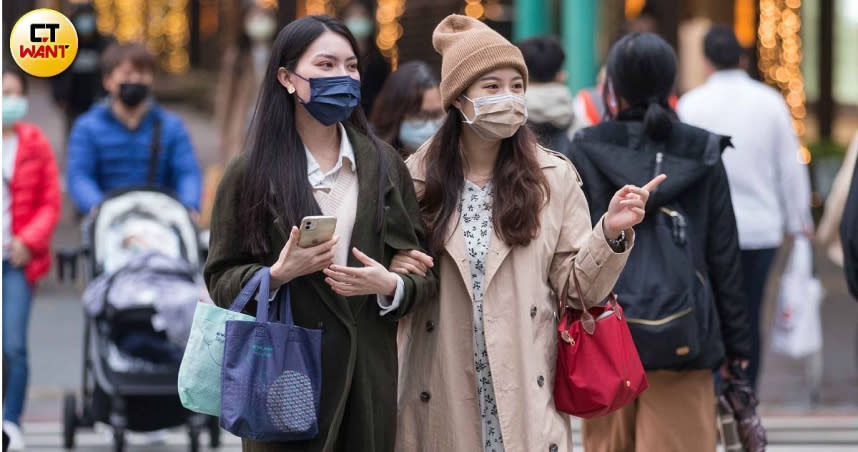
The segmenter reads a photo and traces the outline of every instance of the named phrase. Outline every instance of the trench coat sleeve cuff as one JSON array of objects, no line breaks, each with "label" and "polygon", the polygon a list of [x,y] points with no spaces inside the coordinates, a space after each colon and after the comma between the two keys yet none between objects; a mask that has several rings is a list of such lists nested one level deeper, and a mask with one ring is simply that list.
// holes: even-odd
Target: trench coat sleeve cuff
[{"label": "trench coat sleeve cuff", "polygon": [[619,259],[624,264],[634,244],[635,234],[633,227],[625,230],[626,239],[625,240],[625,250],[619,253],[614,251],[610,246],[604,233],[604,224],[605,217],[603,216],[595,225],[589,242],[587,248],[596,261],[598,266],[602,266],[606,262]]},{"label": "trench coat sleeve cuff", "polygon": [[404,296],[404,281],[402,277],[396,274],[397,278],[396,288],[392,301],[389,297],[379,294],[377,297],[377,302],[380,308],[381,308],[380,315],[383,316],[398,309]]},{"label": "trench coat sleeve cuff", "polygon": [[603,227],[604,216],[595,225],[587,243],[576,258],[576,265],[581,273],[582,288],[586,301],[593,303],[599,302],[610,293],[619,275],[622,271],[627,261],[629,255],[634,245],[635,235],[633,228],[626,230],[626,249],[620,253],[615,252],[608,243],[604,234]]}]

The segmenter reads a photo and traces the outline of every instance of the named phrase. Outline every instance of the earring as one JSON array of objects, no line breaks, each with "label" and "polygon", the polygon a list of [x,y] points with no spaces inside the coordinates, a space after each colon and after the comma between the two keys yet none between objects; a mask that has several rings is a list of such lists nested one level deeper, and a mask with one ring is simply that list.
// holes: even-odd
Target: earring
[{"label": "earring", "polygon": [[287,87],[287,92],[290,94],[294,94],[296,90],[295,90],[294,86],[291,86]]}]

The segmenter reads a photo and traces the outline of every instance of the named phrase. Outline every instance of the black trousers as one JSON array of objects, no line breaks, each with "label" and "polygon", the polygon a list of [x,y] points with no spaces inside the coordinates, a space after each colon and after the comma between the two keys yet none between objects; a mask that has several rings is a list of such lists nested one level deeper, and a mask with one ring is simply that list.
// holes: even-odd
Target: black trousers
[{"label": "black trousers", "polygon": [[748,375],[755,389],[757,388],[757,382],[761,364],[761,309],[766,283],[778,248],[770,249],[746,250],[741,251],[744,285],[748,306],[748,318],[750,325],[752,343],[751,360],[748,370]]}]

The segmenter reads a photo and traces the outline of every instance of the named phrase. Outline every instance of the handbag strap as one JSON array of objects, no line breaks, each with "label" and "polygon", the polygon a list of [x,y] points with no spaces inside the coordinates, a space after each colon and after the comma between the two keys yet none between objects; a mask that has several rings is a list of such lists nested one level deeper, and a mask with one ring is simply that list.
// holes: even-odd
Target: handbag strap
[{"label": "handbag strap", "polygon": [[280,289],[277,295],[277,302],[280,303],[279,309],[280,315],[280,322],[287,325],[294,325],[293,315],[291,309],[291,293],[289,284],[284,284]]},{"label": "handbag strap", "polygon": [[244,309],[251,298],[260,286],[263,276],[268,274],[268,267],[263,267],[256,272],[244,285],[232,304],[229,309],[231,311],[240,312]]},{"label": "handbag strap", "polygon": [[[583,294],[578,277],[574,259],[572,265],[571,276],[580,305],[582,326],[587,333],[591,335],[595,333],[595,326],[596,322],[593,316],[586,307]],[[569,278],[564,283],[563,289],[559,295],[557,300],[558,306],[558,312],[562,323],[564,320],[565,310],[570,307],[567,303],[568,299],[569,283]],[[578,309],[576,306],[571,308]]]}]

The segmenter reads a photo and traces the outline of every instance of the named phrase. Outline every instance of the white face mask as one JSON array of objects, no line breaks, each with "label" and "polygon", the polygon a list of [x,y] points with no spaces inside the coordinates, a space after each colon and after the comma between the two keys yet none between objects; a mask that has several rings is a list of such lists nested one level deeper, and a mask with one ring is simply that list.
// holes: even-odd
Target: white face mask
[{"label": "white face mask", "polygon": [[506,93],[495,95],[484,96],[473,100],[463,95],[463,98],[473,103],[474,107],[474,119],[469,119],[465,113],[460,109],[466,123],[482,138],[486,140],[499,140],[512,137],[527,120],[528,115],[524,97],[516,94]]},{"label": "white face mask", "polygon": [[245,30],[248,36],[254,41],[258,42],[270,40],[273,36],[276,30],[277,25],[275,19],[268,15],[254,14],[253,16],[249,17],[245,24]]}]

